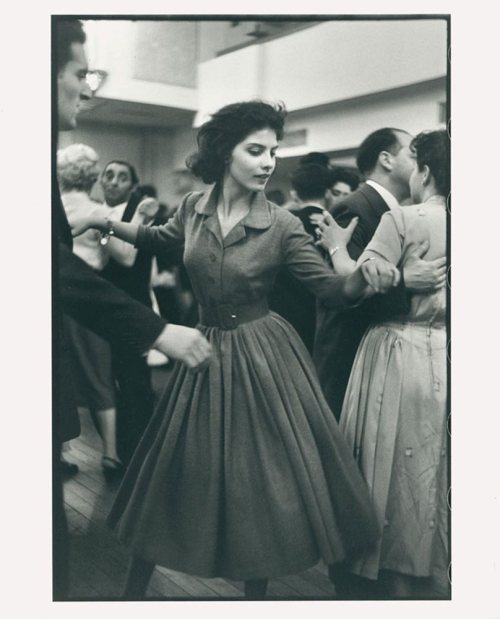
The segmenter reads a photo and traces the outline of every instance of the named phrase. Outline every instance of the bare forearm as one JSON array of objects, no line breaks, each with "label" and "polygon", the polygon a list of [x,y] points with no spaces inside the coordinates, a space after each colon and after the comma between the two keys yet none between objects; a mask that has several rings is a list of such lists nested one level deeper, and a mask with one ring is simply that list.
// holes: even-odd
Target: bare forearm
[{"label": "bare forearm", "polygon": [[346,276],[352,274],[356,267],[356,262],[352,260],[345,246],[340,246],[329,251],[332,265],[336,273]]},{"label": "bare forearm", "polygon": [[343,287],[343,293],[348,301],[351,303],[357,303],[374,293],[366,281],[360,269],[353,270],[344,278]]},{"label": "bare forearm", "polygon": [[116,238],[131,244],[135,244],[139,226],[135,223],[116,222],[102,216],[98,216],[93,218],[91,227],[96,228],[104,234],[110,234]]}]

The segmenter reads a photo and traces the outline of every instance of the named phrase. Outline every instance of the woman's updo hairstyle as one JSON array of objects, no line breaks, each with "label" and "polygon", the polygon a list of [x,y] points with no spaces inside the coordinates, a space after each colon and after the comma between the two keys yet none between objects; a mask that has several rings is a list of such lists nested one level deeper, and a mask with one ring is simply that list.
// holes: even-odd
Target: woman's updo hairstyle
[{"label": "woman's updo hairstyle", "polygon": [[60,149],[57,154],[57,173],[62,192],[66,192],[74,190],[89,192],[98,178],[99,172],[97,165],[99,159],[96,151],[92,148],[84,144],[73,144],[63,149]]},{"label": "woman's updo hairstyle", "polygon": [[411,148],[415,151],[418,168],[421,172],[426,164],[429,168],[440,195],[448,196],[450,189],[450,140],[446,130],[437,130],[435,131],[425,131],[418,134],[411,142]]},{"label": "woman's updo hairstyle", "polygon": [[236,145],[243,141],[250,133],[266,128],[271,128],[276,134],[277,140],[282,140],[286,111],[283,104],[272,105],[259,100],[235,103],[225,106],[218,111],[205,123],[200,128],[197,135],[198,151],[187,158],[186,164],[193,174],[205,183],[210,184],[221,180],[232,152]]}]

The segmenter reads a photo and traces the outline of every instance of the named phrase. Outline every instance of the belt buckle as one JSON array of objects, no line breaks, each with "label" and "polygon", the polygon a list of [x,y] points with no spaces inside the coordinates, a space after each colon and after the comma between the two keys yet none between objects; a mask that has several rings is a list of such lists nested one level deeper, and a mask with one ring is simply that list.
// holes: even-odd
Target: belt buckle
[{"label": "belt buckle", "polygon": [[230,330],[235,329],[238,325],[237,319],[237,315],[234,309],[234,307],[230,304],[219,305],[218,311],[220,324],[222,328],[226,330]]}]

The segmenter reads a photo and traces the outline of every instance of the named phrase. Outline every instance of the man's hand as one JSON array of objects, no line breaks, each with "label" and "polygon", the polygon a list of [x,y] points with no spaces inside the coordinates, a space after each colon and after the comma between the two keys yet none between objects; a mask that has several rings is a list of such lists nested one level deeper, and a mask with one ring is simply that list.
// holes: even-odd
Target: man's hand
[{"label": "man's hand", "polygon": [[446,282],[446,257],[430,261],[423,260],[422,258],[429,248],[429,241],[423,241],[409,256],[405,264],[403,271],[404,282],[407,289],[414,292],[433,292],[443,287]]},{"label": "man's hand", "polygon": [[212,352],[211,346],[204,336],[196,329],[173,324],[168,324],[153,345],[153,347],[169,357],[182,361],[191,369],[200,369],[208,364]]}]

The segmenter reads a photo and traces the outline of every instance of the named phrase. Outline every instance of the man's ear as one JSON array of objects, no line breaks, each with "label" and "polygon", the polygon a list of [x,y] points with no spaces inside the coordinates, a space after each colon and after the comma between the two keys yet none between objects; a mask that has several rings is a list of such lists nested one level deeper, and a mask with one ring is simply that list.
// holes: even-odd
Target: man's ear
[{"label": "man's ear", "polygon": [[297,203],[299,202],[299,199],[297,193],[294,189],[291,189],[290,192],[290,196],[291,200],[292,200]]},{"label": "man's ear", "polygon": [[393,167],[392,162],[392,154],[387,151],[381,151],[378,158],[378,162],[381,167],[387,172],[391,172]]}]

